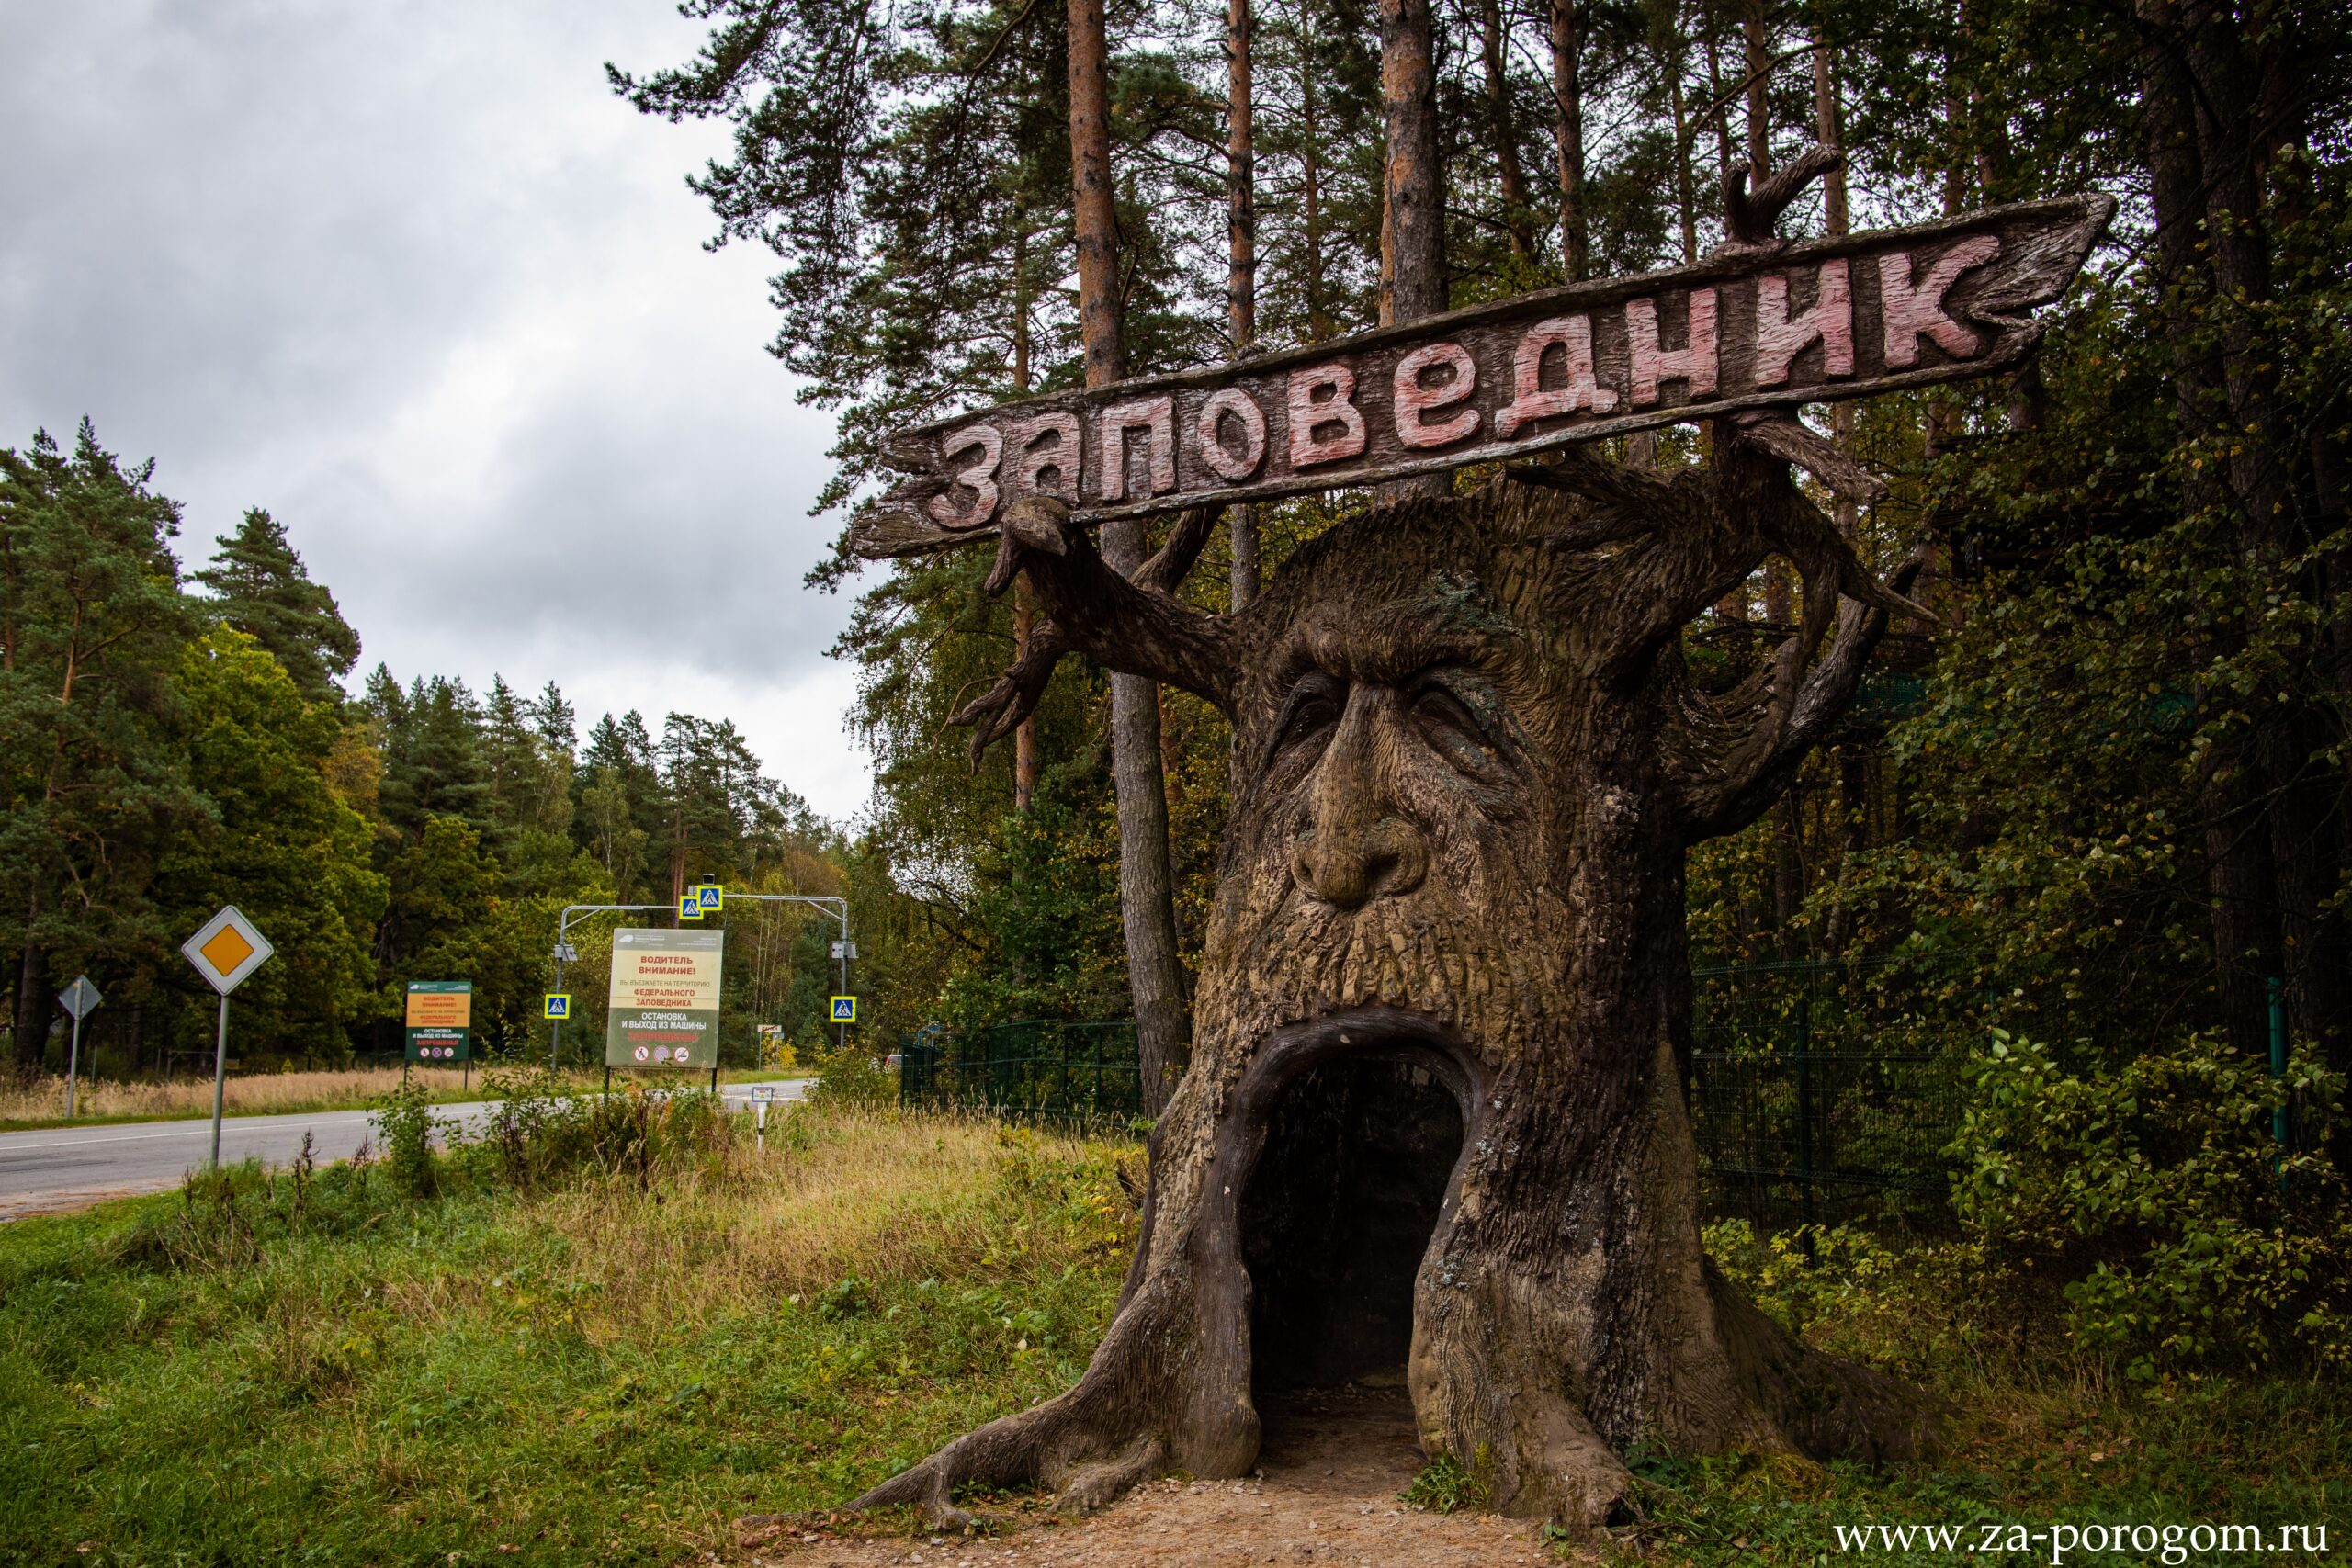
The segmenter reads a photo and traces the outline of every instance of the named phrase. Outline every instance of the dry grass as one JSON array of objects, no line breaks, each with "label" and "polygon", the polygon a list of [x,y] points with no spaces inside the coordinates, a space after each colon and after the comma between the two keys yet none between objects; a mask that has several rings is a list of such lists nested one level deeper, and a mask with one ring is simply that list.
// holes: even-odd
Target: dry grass
[{"label": "dry grass", "polygon": [[[890,1111],[794,1111],[784,1129],[773,1125],[764,1155],[741,1141],[718,1175],[686,1175],[645,1192],[623,1178],[551,1194],[537,1206],[537,1221],[568,1238],[573,1267],[598,1285],[592,1336],[674,1331],[679,1323],[814,1298],[849,1275],[879,1288],[898,1281],[987,1276],[1017,1292],[1027,1279],[1121,1265],[1132,1246],[1137,1215],[1116,1180],[1121,1163],[1140,1182],[1142,1152],[1133,1145],[1077,1139],[978,1121]],[[445,1284],[462,1299],[469,1286],[452,1278]]]},{"label": "dry grass", "polygon": [[[229,1077],[225,1086],[225,1109],[232,1114],[289,1113],[343,1106],[360,1107],[401,1086],[401,1070],[390,1067],[268,1073]],[[214,1085],[209,1077],[159,1082],[81,1081],[76,1098],[76,1115],[85,1118],[169,1118],[209,1116]],[[0,1122],[59,1120],[66,1116],[66,1079],[55,1076],[0,1084]],[[464,1077],[462,1070],[416,1067],[411,1072],[436,1098],[458,1096]],[[480,1090],[481,1072],[472,1074],[473,1089]]]}]

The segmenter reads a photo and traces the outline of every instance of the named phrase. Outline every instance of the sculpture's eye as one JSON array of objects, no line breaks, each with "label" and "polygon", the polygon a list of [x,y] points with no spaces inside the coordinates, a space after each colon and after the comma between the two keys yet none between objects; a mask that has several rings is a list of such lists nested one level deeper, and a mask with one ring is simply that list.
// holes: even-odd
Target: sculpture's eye
[{"label": "sculpture's eye", "polygon": [[1317,671],[1304,677],[1293,690],[1275,725],[1268,757],[1272,763],[1304,751],[1318,751],[1344,713],[1347,697],[1346,682]]},{"label": "sculpture's eye", "polygon": [[1448,667],[1436,667],[1418,672],[1405,683],[1404,694],[1415,729],[1453,767],[1470,776],[1490,782],[1498,782],[1503,773],[1502,739],[1484,712],[1494,701],[1491,692],[1470,688],[1471,678]]}]

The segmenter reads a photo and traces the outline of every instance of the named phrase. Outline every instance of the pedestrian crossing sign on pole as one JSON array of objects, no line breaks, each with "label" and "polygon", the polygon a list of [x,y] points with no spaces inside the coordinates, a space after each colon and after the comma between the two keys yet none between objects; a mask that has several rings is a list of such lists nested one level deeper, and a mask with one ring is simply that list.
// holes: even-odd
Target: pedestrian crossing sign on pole
[{"label": "pedestrian crossing sign on pole", "polygon": [[721,910],[723,907],[723,888],[721,885],[695,885],[693,892],[705,913]]},{"label": "pedestrian crossing sign on pole", "polygon": [[550,993],[544,996],[543,1017],[552,1020],[569,1019],[571,998],[570,993]]},{"label": "pedestrian crossing sign on pole", "polygon": [[857,998],[854,996],[834,996],[830,998],[831,1008],[830,1021],[843,1024],[855,1023],[857,1020]]},{"label": "pedestrian crossing sign on pole", "polygon": [[703,907],[696,892],[689,891],[679,896],[678,919],[682,920],[700,920],[703,917]]}]

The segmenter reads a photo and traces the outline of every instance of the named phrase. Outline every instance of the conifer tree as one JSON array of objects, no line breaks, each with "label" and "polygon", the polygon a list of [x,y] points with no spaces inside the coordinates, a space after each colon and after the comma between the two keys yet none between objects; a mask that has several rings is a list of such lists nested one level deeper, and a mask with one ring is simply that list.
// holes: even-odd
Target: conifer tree
[{"label": "conifer tree", "polygon": [[360,652],[359,637],[342,615],[332,592],[311,579],[284,526],[263,508],[248,509],[237,532],[218,537],[214,563],[191,575],[210,591],[219,620],[252,637],[284,666],[305,698],[316,702],[339,702],[344,694],[334,682],[352,671]]}]

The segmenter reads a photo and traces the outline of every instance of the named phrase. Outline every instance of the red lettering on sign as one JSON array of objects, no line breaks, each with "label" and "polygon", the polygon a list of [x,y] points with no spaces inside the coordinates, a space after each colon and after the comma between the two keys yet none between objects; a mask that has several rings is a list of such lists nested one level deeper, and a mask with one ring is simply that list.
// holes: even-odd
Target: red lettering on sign
[{"label": "red lettering on sign", "polygon": [[[1353,371],[1344,364],[1333,363],[1293,372],[1288,383],[1287,405],[1291,466],[1299,468],[1341,460],[1363,453],[1366,444],[1366,427],[1361,412],[1351,404],[1355,387]],[[1319,440],[1315,432],[1336,425],[1340,434]],[[1333,395],[1318,400],[1316,393],[1328,390]]]},{"label": "red lettering on sign", "polygon": [[[1266,419],[1255,400],[1240,388],[1226,388],[1211,393],[1199,409],[1196,429],[1196,449],[1202,463],[1221,478],[1233,483],[1246,480],[1259,469],[1266,454]],[[1224,421],[1229,417],[1239,431],[1242,445],[1238,452],[1224,446],[1221,434]]]},{"label": "red lettering on sign", "polygon": [[1646,298],[1631,299],[1626,306],[1631,370],[1630,401],[1636,409],[1658,402],[1662,380],[1684,378],[1691,400],[1714,393],[1718,386],[1717,296],[1713,288],[1697,288],[1690,292],[1685,347],[1669,351],[1661,347],[1656,300]]},{"label": "red lettering on sign", "polygon": [[[1496,427],[1500,437],[1510,439],[1525,424],[1586,409],[1603,413],[1616,405],[1617,393],[1599,386],[1595,376],[1589,319],[1581,315],[1543,321],[1529,329],[1519,340],[1514,354],[1514,400],[1498,416]],[[1562,385],[1546,390],[1543,386],[1543,365],[1548,352],[1556,346],[1564,351],[1564,378]]]},{"label": "red lettering on sign", "polygon": [[1852,319],[1847,260],[1838,257],[1821,264],[1814,305],[1799,316],[1790,317],[1788,305],[1789,279],[1784,274],[1769,274],[1758,279],[1756,381],[1758,387],[1775,386],[1787,381],[1796,356],[1816,339],[1824,344],[1824,376],[1845,377],[1853,374]]},{"label": "red lettering on sign", "polygon": [[1001,435],[993,426],[980,423],[944,438],[941,447],[942,460],[950,460],[966,452],[978,449],[982,455],[979,460],[955,472],[952,482],[971,488],[976,493],[970,505],[958,510],[944,491],[929,498],[928,510],[932,519],[943,528],[960,531],[979,526],[993,517],[1000,493],[992,475],[1001,453]]},{"label": "red lettering on sign", "polygon": [[1173,425],[1173,400],[1167,395],[1116,404],[1103,410],[1098,423],[1098,445],[1102,457],[1098,491],[1103,501],[1117,501],[1126,497],[1127,431],[1140,429],[1148,434],[1148,493],[1157,494],[1174,490],[1176,483]]},{"label": "red lettering on sign", "polygon": [[1911,254],[1900,250],[1878,257],[1885,358],[1890,367],[1908,367],[1917,362],[1918,339],[1925,335],[1955,358],[1974,357],[1981,343],[1976,332],[1951,319],[1942,309],[1942,299],[1962,272],[1996,257],[2001,246],[1996,235],[1982,235],[1967,238],[1950,249],[1930,266],[1925,277],[1913,282]]},{"label": "red lettering on sign", "polygon": [[[1014,422],[1011,426],[1013,458],[1011,483],[1013,493],[1055,495],[1075,505],[1079,500],[1080,457],[1080,425],[1076,414],[1051,411]],[[1057,437],[1054,444],[1041,446],[1037,444],[1048,435]]]},{"label": "red lettering on sign", "polygon": [[[1426,423],[1427,414],[1465,401],[1475,390],[1476,379],[1476,361],[1467,350],[1452,342],[1439,342],[1413,350],[1398,361],[1393,375],[1396,425],[1399,438],[1408,448],[1435,448],[1464,439],[1476,431],[1480,415],[1475,406],[1438,423]],[[1423,385],[1423,373],[1442,367],[1452,374],[1435,386]]]}]

